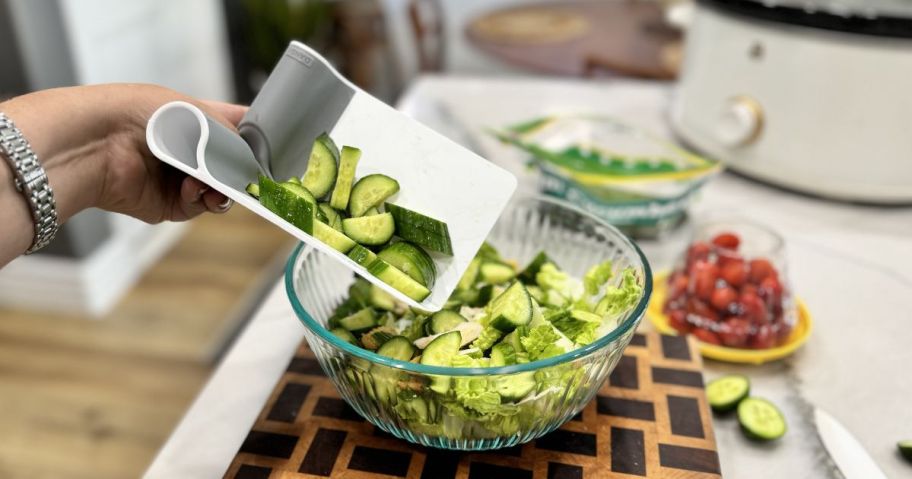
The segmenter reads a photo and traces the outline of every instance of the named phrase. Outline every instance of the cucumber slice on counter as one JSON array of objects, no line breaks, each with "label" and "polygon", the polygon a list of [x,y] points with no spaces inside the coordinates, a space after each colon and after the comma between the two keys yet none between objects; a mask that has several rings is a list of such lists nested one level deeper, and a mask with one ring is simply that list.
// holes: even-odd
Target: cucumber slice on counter
[{"label": "cucumber slice on counter", "polygon": [[777,407],[767,400],[756,397],[748,397],[740,401],[737,407],[738,420],[742,430],[748,438],[764,441],[768,441],[778,439],[786,433],[787,427],[784,417]]},{"label": "cucumber slice on counter", "polygon": [[359,243],[365,245],[382,245],[389,241],[393,235],[395,228],[394,220],[392,215],[388,213],[378,214],[378,215],[349,218],[342,220],[342,225],[344,233],[349,237]]},{"label": "cucumber slice on counter", "polygon": [[912,463],[912,440],[903,440],[897,442],[897,446],[900,453],[906,460]]},{"label": "cucumber slice on counter", "polygon": [[352,239],[323,222],[317,221],[313,223],[313,233],[314,237],[336,250],[344,254],[351,250],[357,244]]},{"label": "cucumber slice on counter", "polygon": [[430,288],[433,287],[436,277],[436,267],[430,256],[423,250],[419,247],[407,242],[397,242],[388,246],[378,253],[378,256],[393,266],[399,269],[423,285]]},{"label": "cucumber slice on counter", "polygon": [[483,282],[493,285],[505,283],[513,279],[516,275],[515,270],[509,265],[500,262],[486,261],[481,264],[479,271],[480,277]]},{"label": "cucumber slice on counter", "polygon": [[339,154],[338,148],[333,141],[325,132],[315,139],[309,158],[307,168],[300,183],[316,197],[321,198],[329,193],[335,183],[338,170]]},{"label": "cucumber slice on counter", "polygon": [[334,229],[341,232],[342,230],[342,216],[339,212],[334,209],[327,203],[319,203],[318,206],[319,211],[323,214],[326,219],[325,223],[329,225]]},{"label": "cucumber slice on counter", "polygon": [[532,319],[532,302],[531,297],[523,284],[516,280],[510,287],[499,296],[494,299],[491,311],[491,326],[508,333],[518,327],[526,325],[530,323]]},{"label": "cucumber slice on counter", "polygon": [[408,339],[403,336],[395,336],[383,343],[377,351],[380,355],[404,361],[408,361],[414,356],[416,349]]},{"label": "cucumber slice on counter", "polygon": [[449,310],[442,310],[433,314],[425,324],[426,334],[431,335],[438,334],[450,331],[460,324],[466,322],[467,320],[457,312]]},{"label": "cucumber slice on counter", "polygon": [[363,246],[356,244],[348,253],[348,257],[361,266],[366,268],[377,259],[377,255]]},{"label": "cucumber slice on counter", "polygon": [[342,318],[338,320],[338,324],[342,327],[351,332],[362,332],[373,328],[377,326],[377,316],[373,309],[369,307],[360,310],[348,316]]},{"label": "cucumber slice on counter", "polygon": [[381,259],[378,258],[368,266],[368,272],[372,274],[382,281],[388,284],[408,297],[419,302],[423,300],[430,295],[429,289],[422,285],[400,270]]},{"label": "cucumber slice on counter", "polygon": [[356,217],[365,215],[367,211],[380,205],[388,198],[399,191],[399,183],[394,179],[388,176],[381,174],[372,174],[362,178],[352,187],[348,208],[351,215]]},{"label": "cucumber slice on counter", "polygon": [[258,199],[260,196],[260,189],[258,184],[256,183],[250,183],[246,186],[245,191],[253,197]]},{"label": "cucumber slice on counter", "polygon": [[285,220],[308,234],[313,234],[314,212],[314,205],[304,198],[293,193],[286,188],[261,174],[259,178],[260,201],[265,207]]},{"label": "cucumber slice on counter", "polygon": [[337,327],[330,330],[330,332],[344,341],[354,345],[359,346],[358,342],[354,335],[349,331],[341,327]]},{"label": "cucumber slice on counter", "polygon": [[348,206],[352,186],[357,166],[361,156],[361,151],[360,149],[347,146],[343,146],[340,157],[340,164],[330,201],[332,207],[339,210],[346,210]]},{"label": "cucumber slice on counter", "polygon": [[453,255],[451,240],[446,223],[437,220],[391,203],[386,203],[386,211],[391,213],[395,221],[397,235],[406,240],[433,251]]},{"label": "cucumber slice on counter", "polygon": [[[452,331],[440,335],[429,343],[422,353],[420,363],[425,365],[442,366],[450,366],[452,358],[457,354],[462,342],[462,337],[460,331]],[[450,378],[446,376],[432,376],[431,379],[430,389],[440,394],[446,394],[450,387]]]},{"label": "cucumber slice on counter", "polygon": [[706,387],[706,393],[708,402],[712,409],[717,412],[726,412],[734,410],[737,406],[739,402],[748,396],[750,391],[750,383],[748,378],[739,374],[733,374],[720,377],[708,383]]}]

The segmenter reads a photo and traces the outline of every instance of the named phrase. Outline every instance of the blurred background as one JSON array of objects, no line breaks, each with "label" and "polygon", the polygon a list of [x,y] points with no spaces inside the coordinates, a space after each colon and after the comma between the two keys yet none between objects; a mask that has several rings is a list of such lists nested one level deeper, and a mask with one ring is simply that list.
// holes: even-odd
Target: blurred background
[{"label": "blurred background", "polygon": [[[522,160],[512,168],[525,179],[522,187],[563,197],[599,214],[648,244],[675,234],[698,190],[720,172],[720,159],[734,171],[770,186],[840,201],[896,205],[912,201],[908,132],[910,49],[909,1],[663,1],[421,0],[0,0],[0,98],[58,86],[111,82],[154,82],[196,97],[250,103],[291,39],[303,41],[330,59],[355,84],[388,103],[437,117],[451,138],[495,161],[507,152]],[[205,216],[188,223],[152,226],[101,211],[85,211],[65,226],[52,246],[32,257],[21,258],[0,271],[0,477],[136,477],[148,465],[223,353],[279,274],[293,241],[241,207],[222,217]],[[527,159],[528,145],[551,145],[562,152],[580,142],[605,144],[632,159],[663,155],[668,162],[651,166],[670,174],[655,182],[580,181],[575,175]],[[536,135],[509,126],[575,110],[561,103],[565,94],[577,104],[610,87],[614,93],[592,97],[589,114],[634,112],[639,99],[661,110],[660,121],[626,119],[634,125],[567,117]],[[456,105],[492,87],[505,95],[483,105]],[[448,102],[426,100],[447,87],[454,78]],[[501,141],[486,133],[485,128],[501,128]]]}]

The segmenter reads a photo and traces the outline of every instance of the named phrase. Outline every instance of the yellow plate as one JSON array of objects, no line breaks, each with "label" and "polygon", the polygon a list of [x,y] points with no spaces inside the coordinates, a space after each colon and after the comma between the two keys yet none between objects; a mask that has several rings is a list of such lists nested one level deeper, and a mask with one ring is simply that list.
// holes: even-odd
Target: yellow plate
[{"label": "yellow plate", "polygon": [[[767,349],[741,349],[709,344],[697,340],[701,354],[705,357],[721,361],[733,363],[760,364],[780,359],[790,355],[806,342],[812,331],[813,322],[805,304],[800,298],[796,298],[798,317],[796,324],[786,341],[778,347]],[[662,311],[667,291],[667,279],[669,272],[658,272],[654,277],[654,287],[652,296],[647,309],[647,316],[656,329],[664,334],[677,335],[677,331],[669,325],[668,317]]]}]

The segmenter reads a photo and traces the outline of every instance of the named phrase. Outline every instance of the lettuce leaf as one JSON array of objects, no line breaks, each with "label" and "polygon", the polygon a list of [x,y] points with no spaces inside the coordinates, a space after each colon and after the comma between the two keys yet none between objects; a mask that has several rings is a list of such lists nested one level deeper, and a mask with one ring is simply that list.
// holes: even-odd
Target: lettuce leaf
[{"label": "lettuce leaf", "polygon": [[555,331],[553,326],[549,324],[543,324],[531,328],[526,335],[519,339],[529,357],[529,359],[533,361],[559,355],[567,352],[565,348],[555,343],[560,339],[560,335]]},{"label": "lettuce leaf", "polygon": [[573,310],[569,314],[561,315],[551,322],[554,326],[575,343],[582,345],[588,344],[596,339],[596,330],[602,323],[602,317],[596,314],[580,310]]},{"label": "lettuce leaf", "polygon": [[597,295],[603,286],[610,280],[613,275],[612,262],[609,260],[593,266],[585,273],[583,280],[584,288],[587,295],[592,296]]},{"label": "lettuce leaf", "polygon": [[596,306],[595,313],[604,316],[611,317],[615,317],[623,313],[635,305],[642,292],[642,288],[638,283],[635,272],[631,267],[623,269],[621,280],[619,286],[608,286],[603,297]]}]

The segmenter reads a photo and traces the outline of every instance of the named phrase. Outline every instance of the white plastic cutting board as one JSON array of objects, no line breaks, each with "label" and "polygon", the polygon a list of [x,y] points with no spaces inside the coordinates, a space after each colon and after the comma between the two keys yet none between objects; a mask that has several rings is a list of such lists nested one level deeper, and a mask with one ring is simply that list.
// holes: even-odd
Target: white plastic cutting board
[{"label": "white plastic cutting board", "polygon": [[[150,119],[147,129],[147,141],[153,154],[161,160],[202,181],[306,243],[346,264],[351,269],[410,305],[432,312],[441,309],[515,190],[518,182],[513,175],[381,102],[344,79],[318,54],[302,43],[292,42],[239,126],[240,136],[208,117],[197,107],[185,102],[172,102],[161,107]],[[383,173],[398,180],[401,190],[389,201],[447,223],[452,241],[453,257],[431,252],[439,272],[430,296],[418,304],[371,275],[361,266],[275,215],[244,191],[247,184],[255,181],[260,171],[281,181],[304,173],[313,140],[325,130],[339,146],[348,145],[361,148],[362,156],[357,168],[356,179],[374,173]]]}]

